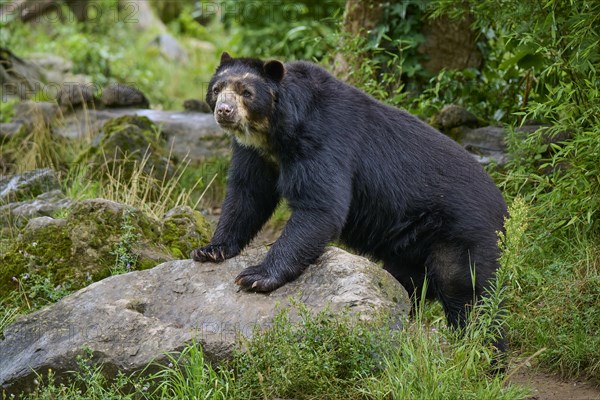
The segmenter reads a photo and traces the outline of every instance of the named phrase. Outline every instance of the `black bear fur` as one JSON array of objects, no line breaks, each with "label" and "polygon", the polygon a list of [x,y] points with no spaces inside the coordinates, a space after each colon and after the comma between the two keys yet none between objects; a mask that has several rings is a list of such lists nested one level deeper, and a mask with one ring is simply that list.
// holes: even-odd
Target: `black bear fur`
[{"label": "black bear fur", "polygon": [[[411,293],[419,295],[427,277],[427,296],[441,300],[450,326],[462,327],[473,299],[483,295],[498,267],[497,231],[502,231],[507,209],[501,193],[481,166],[460,145],[408,113],[380,102],[359,90],[338,80],[319,66],[308,62],[264,62],[256,59],[232,58],[225,52],[209,86],[206,100],[214,111],[217,122],[234,136],[227,191],[221,217],[210,245],[195,250],[192,255],[195,260],[218,262],[237,255],[254,237],[272,214],[282,197],[288,201],[292,214],[280,237],[269,250],[262,264],[245,269],[235,280],[243,289],[258,291],[271,291],[296,278],[321,255],[329,241],[339,239],[358,252],[383,261],[384,267]],[[496,345],[502,350],[504,346],[501,340]]]}]

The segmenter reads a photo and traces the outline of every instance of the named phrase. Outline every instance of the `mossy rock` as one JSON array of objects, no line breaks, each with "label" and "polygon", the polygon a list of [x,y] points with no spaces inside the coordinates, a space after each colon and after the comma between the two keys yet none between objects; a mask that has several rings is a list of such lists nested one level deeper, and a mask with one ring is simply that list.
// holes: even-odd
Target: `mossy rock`
[{"label": "mossy rock", "polygon": [[0,292],[5,293],[17,287],[13,279],[27,272],[38,272],[42,270],[52,271],[59,282],[65,277],[65,271],[72,268],[71,240],[66,221],[62,219],[54,219],[50,217],[39,217],[31,219],[18,239],[9,248],[0,259]]},{"label": "mossy rock", "polygon": [[198,247],[208,244],[211,232],[211,226],[199,212],[187,206],[178,206],[167,212],[163,220],[163,228],[161,237],[161,241],[176,258],[187,258],[192,250]]},{"label": "mossy rock", "polygon": [[173,164],[168,152],[166,142],[160,135],[160,129],[146,117],[136,116],[123,116],[109,120],[105,123],[101,135],[90,148],[80,155],[78,159],[79,163],[92,165],[93,174],[100,180],[107,179],[108,174],[113,179],[117,178],[125,185],[131,182],[135,175],[141,176],[155,180],[158,192],[161,182],[172,177],[174,169]]},{"label": "mossy rock", "polygon": [[[96,281],[110,275],[111,269],[115,267],[115,248],[123,236],[125,229],[130,229],[138,238],[136,247],[144,248],[158,242],[161,230],[160,223],[147,216],[140,211],[116,202],[102,199],[81,201],[73,209],[67,220],[68,225],[73,238],[72,253],[78,269],[75,275]],[[162,254],[158,259],[162,261],[171,260],[172,256],[161,248],[156,250]],[[134,246],[132,253],[137,250]]]},{"label": "mossy rock", "polygon": [[42,217],[30,219],[27,225],[14,240],[6,247],[6,251],[0,257],[0,293],[8,293],[18,289],[17,283],[11,278],[20,276],[25,273],[43,273],[52,277],[54,285],[68,283],[71,289],[78,289],[112,274],[117,264],[117,247],[125,248],[135,262],[130,269],[138,270],[151,268],[163,262],[179,258],[187,258],[192,249],[207,244],[211,234],[211,228],[200,213],[188,207],[177,207],[167,213],[163,219],[159,221],[134,208],[115,202],[103,199],[94,199],[77,202],[64,219],[54,219],[50,217]]},{"label": "mossy rock", "polygon": [[148,118],[146,117],[134,115],[126,115],[124,116],[118,117],[108,120],[105,124],[103,129],[107,132],[114,132],[122,129],[122,127],[130,125],[136,126],[149,135],[147,139],[153,139],[155,136],[155,132],[158,132],[157,126]]}]

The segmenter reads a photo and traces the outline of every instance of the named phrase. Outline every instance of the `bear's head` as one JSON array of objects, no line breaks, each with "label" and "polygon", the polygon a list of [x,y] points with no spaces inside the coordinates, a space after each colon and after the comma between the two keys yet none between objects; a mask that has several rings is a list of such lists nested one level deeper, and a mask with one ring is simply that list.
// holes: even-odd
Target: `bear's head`
[{"label": "bear's head", "polygon": [[239,144],[268,151],[269,116],[274,112],[277,96],[277,88],[285,73],[285,66],[280,61],[264,61],[248,58],[232,58],[228,53],[224,52],[221,57],[220,64],[210,82],[207,91],[206,100],[213,111],[216,122],[224,129],[233,135]]}]

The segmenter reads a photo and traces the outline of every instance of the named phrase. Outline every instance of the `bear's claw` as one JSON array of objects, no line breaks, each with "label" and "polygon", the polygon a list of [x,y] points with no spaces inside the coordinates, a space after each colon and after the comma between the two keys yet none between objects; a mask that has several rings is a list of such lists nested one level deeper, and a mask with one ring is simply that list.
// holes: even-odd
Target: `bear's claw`
[{"label": "bear's claw", "polygon": [[235,283],[245,290],[260,292],[269,292],[276,289],[284,284],[286,282],[270,275],[261,265],[245,268],[235,279]]},{"label": "bear's claw", "polygon": [[224,245],[209,245],[204,247],[195,249],[191,252],[191,258],[196,261],[205,262],[221,262],[228,258],[228,253]]}]

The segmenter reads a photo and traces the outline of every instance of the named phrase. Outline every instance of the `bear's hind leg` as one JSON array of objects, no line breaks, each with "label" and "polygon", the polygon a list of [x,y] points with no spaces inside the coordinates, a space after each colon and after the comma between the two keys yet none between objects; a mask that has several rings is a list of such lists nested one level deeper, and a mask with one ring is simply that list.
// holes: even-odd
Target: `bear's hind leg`
[{"label": "bear's hind leg", "polygon": [[[454,329],[462,329],[466,327],[469,315],[474,304],[480,300],[495,272],[497,265],[490,265],[483,260],[476,258],[465,249],[454,246],[444,244],[436,246],[432,251],[426,263],[431,286],[436,296],[442,303],[446,316],[448,325]],[[506,351],[506,344],[502,333],[493,342],[494,347],[501,352]]]},{"label": "bear's hind leg", "polygon": [[453,328],[458,329],[463,328],[466,324],[468,312],[472,305],[475,297],[474,286],[469,264],[469,256],[458,247],[446,244],[440,244],[433,246],[430,254],[425,263],[428,274],[429,284],[434,292],[436,297],[441,301],[446,315],[448,324]]},{"label": "bear's hind leg", "polygon": [[[414,317],[420,304],[423,299],[423,292],[425,284],[425,270],[422,263],[412,263],[405,260],[394,260],[393,262],[389,261],[384,262],[384,269],[392,275],[397,280],[401,283],[411,298],[412,306],[410,315]],[[431,286],[427,282],[425,297],[427,299],[435,299],[436,295]]]}]

